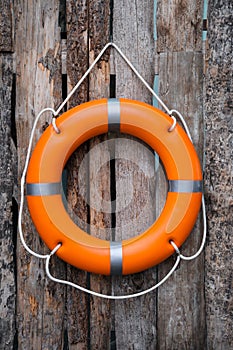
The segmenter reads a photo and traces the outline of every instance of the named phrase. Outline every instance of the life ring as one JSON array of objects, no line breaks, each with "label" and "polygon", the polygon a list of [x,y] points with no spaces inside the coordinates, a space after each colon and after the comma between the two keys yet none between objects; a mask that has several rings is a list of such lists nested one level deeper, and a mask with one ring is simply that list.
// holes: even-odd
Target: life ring
[{"label": "life ring", "polygon": [[[55,132],[53,127],[49,126],[41,136],[32,154],[27,173],[27,198],[29,210],[33,221],[39,234],[51,251],[58,243],[62,244],[56,254],[66,262],[86,271],[101,274],[131,274],[145,270],[161,262],[174,253],[174,248],[170,243],[171,239],[179,248],[190,233],[195,223],[200,208],[202,195],[202,173],[200,163],[192,143],[182,128],[178,124],[172,132],[168,132],[173,120],[162,111],[142,102],[125,99],[104,99],[85,103],[66,112],[57,119],[57,125],[61,132],[59,134]],[[115,130],[138,137],[152,147],[159,154],[165,169],[169,186],[165,205],[159,218],[144,232],[133,238],[117,242],[111,242],[94,237],[83,231],[72,221],[63,204],[61,193],[61,178],[63,169],[67,161],[76,148],[88,139],[112,130]]]}]

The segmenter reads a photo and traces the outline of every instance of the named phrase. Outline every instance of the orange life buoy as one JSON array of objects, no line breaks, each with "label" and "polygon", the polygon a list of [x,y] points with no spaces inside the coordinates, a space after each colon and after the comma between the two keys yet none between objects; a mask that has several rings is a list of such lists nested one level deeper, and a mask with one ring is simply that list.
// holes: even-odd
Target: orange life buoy
[{"label": "orange life buoy", "polygon": [[[48,127],[42,135],[35,148],[31,157],[27,173],[27,198],[29,210],[33,221],[42,239],[51,250],[59,243],[62,244],[56,254],[65,261],[81,269],[91,272],[102,274],[130,274],[145,270],[161,262],[174,253],[174,248],[170,243],[171,239],[179,248],[190,233],[195,223],[200,208],[202,195],[202,174],[199,160],[192,143],[182,128],[178,124],[172,132],[168,132],[172,122],[171,118],[160,110],[141,102],[124,99],[104,99],[85,103],[68,111],[57,119],[57,125],[61,132],[57,135],[52,126]],[[63,169],[68,159],[77,147],[90,138],[114,129],[138,137],[152,147],[159,154],[165,169],[169,186],[165,205],[159,218],[144,232],[133,238],[117,242],[111,242],[94,237],[83,231],[72,221],[63,204],[61,193],[61,178]]]}]

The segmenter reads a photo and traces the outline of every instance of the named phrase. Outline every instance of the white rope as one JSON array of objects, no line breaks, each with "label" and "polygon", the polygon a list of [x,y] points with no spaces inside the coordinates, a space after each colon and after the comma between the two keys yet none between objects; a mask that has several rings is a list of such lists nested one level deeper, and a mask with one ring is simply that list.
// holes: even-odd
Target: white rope
[{"label": "white rope", "polygon": [[[188,127],[186,122],[185,122],[184,118],[180,112],[174,109],[173,109],[169,111],[172,118],[173,116],[174,118],[173,114],[174,112],[177,116],[178,115],[179,118],[188,136],[192,143],[193,143],[191,135]],[[174,125],[172,125],[169,130],[170,131],[172,131],[174,129],[173,126]]]},{"label": "white rope", "polygon": [[115,48],[116,50],[131,69],[139,79],[150,92],[156,99],[166,111],[170,116],[172,113],[166,105],[155,92],[141,75],[125,55],[117,45],[111,42],[108,42],[104,47],[96,58],[75,86],[71,91],[63,102],[55,112],[55,116],[57,116],[62,109],[66,104],[78,88],[89,74],[94,67],[103,55],[106,50],[111,46]]},{"label": "white rope", "polygon": [[51,275],[49,267],[50,260],[52,255],[61,247],[61,244],[58,244],[46,259],[46,273],[49,278],[53,281],[57,283],[68,285],[77,289],[83,292],[90,294],[90,295],[106,299],[119,300],[132,298],[139,297],[153,291],[163,284],[173,273],[176,269],[180,261],[180,255],[177,255],[177,258],[172,268],[171,269],[163,279],[156,284],[149,288],[143,291],[132,294],[126,295],[108,295],[96,292],[88,289],[69,281],[65,280],[58,279]]},{"label": "white rope", "polygon": [[34,134],[39,120],[43,113],[48,112],[52,112],[53,116],[55,113],[54,109],[50,108],[45,108],[38,114],[34,122],[30,137],[29,142],[28,148],[26,156],[25,165],[22,173],[21,182],[21,193],[19,210],[18,225],[19,232],[21,241],[25,249],[32,255],[38,258],[45,259],[47,258],[47,255],[45,255],[39,254],[35,252],[30,248],[28,246],[25,241],[23,232],[22,227],[22,218],[24,202],[24,190],[26,178],[26,175],[30,158]]},{"label": "white rope", "polygon": [[[202,240],[200,246],[200,247],[196,253],[191,256],[185,256],[181,254],[180,253],[180,258],[184,260],[192,260],[199,256],[202,251],[204,248],[206,240],[207,230],[207,226],[206,211],[204,195],[202,195],[202,209],[203,227],[203,231]],[[169,112],[171,112],[171,117],[173,117],[172,113],[173,113],[177,114],[191,142],[193,143],[192,137],[186,122],[185,122],[184,118],[179,111],[173,109]],[[177,253],[179,250],[178,248],[174,242],[171,242],[171,243],[176,251]],[[173,124],[169,129],[169,131],[172,131],[174,129]]]},{"label": "white rope", "polygon": [[54,129],[57,134],[61,133],[60,132],[60,129],[57,127],[56,122],[56,117],[53,117],[52,120],[52,122],[51,122]]},{"label": "white rope", "polygon": [[[202,195],[202,208],[203,226],[203,234],[201,243],[199,248],[197,252],[191,256],[185,256],[181,254],[180,253],[180,258],[184,260],[192,260],[199,256],[200,254],[203,250],[205,244],[206,238],[207,228],[206,215],[206,211],[205,204],[204,195]],[[175,244],[174,241],[173,243]],[[174,245],[173,246],[175,249]],[[178,249],[177,246],[176,248]]]},{"label": "white rope", "polygon": [[173,118],[173,124],[168,128],[168,132],[171,132],[175,129],[177,122],[176,118],[172,115],[171,116],[172,120]]},{"label": "white rope", "polygon": [[123,299],[139,297],[154,290],[163,284],[173,273],[176,269],[181,259],[186,260],[191,260],[196,258],[202,251],[204,247],[206,238],[206,214],[204,196],[202,196],[203,229],[203,238],[199,250],[193,255],[188,257],[181,254],[179,249],[173,241],[170,241],[177,255],[176,261],[171,269],[163,279],[152,287],[140,292],[134,294],[117,296],[113,295],[106,295],[92,291],[69,281],[56,278],[51,275],[49,267],[50,259],[57,251],[62,246],[59,243],[49,254],[43,255],[32,250],[26,243],[22,228],[22,218],[24,202],[24,190],[26,178],[26,175],[30,158],[34,134],[39,120],[42,114],[46,112],[52,112],[53,115],[52,120],[52,125],[56,133],[60,133],[60,131],[56,124],[56,117],[87,76],[104,53],[108,47],[112,46],[114,47],[136,75],[167,112],[173,120],[173,123],[167,131],[171,132],[175,129],[176,123],[176,119],[173,115],[173,113],[177,114],[190,140],[192,140],[188,127],[182,115],[174,109],[170,110],[158,96],[136,69],[119,48],[118,46],[111,42],[105,45],[105,46],[86,72],[71,91],[63,102],[56,111],[52,108],[45,108],[38,114],[34,122],[30,137],[25,163],[21,179],[21,194],[19,211],[18,226],[21,241],[24,247],[29,253],[37,258],[46,259],[46,272],[48,277],[55,282],[71,286],[81,291],[91,294],[91,295],[107,299]]},{"label": "white rope", "polygon": [[144,85],[157,100],[170,116],[171,113],[169,109],[166,105],[155,92],[145,80],[140,74],[137,70],[116,44],[112,43],[110,43],[118,52],[128,65],[135,74]]}]

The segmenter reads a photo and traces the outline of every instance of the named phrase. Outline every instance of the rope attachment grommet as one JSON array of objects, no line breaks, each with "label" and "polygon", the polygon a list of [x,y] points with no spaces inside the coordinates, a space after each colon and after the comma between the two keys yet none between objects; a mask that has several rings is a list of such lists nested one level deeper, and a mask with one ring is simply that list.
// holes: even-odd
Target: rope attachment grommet
[{"label": "rope attachment grommet", "polygon": [[62,133],[61,132],[59,128],[57,127],[56,122],[56,116],[53,116],[52,119],[52,123],[51,121],[54,131],[58,134]]},{"label": "rope attachment grommet", "polygon": [[173,122],[173,124],[169,127],[168,132],[171,132],[175,129],[177,122],[176,118],[172,115],[169,116],[172,118]]},{"label": "rope attachment grommet", "polygon": [[173,247],[178,256],[182,255],[181,254],[179,249],[175,243],[173,242],[175,241],[170,240],[169,242]]},{"label": "rope attachment grommet", "polygon": [[62,245],[61,241],[60,243],[57,244],[54,249],[50,252],[49,256],[51,257],[52,256],[59,250]]}]

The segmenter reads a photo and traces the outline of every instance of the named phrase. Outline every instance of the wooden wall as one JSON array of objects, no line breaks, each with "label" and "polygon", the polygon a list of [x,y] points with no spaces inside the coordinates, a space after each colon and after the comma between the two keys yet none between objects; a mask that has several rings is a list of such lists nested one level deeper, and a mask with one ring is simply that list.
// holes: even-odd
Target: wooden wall
[{"label": "wooden wall", "polygon": [[[0,298],[0,349],[31,350],[43,349],[82,350],[105,349],[166,350],[229,350],[233,348],[232,281],[232,202],[233,153],[232,134],[233,127],[232,104],[232,2],[228,0],[209,0],[207,13],[207,1],[177,0],[77,0],[30,1],[26,0],[0,0],[0,143],[0,180],[1,184],[0,203],[0,221],[1,243],[0,268],[1,293]],[[19,181],[24,163],[30,132],[34,118],[43,107],[57,108],[109,40],[117,44],[168,106],[179,110],[185,117],[189,126],[200,158],[204,166],[208,229],[207,242],[204,253],[192,262],[182,262],[171,278],[158,290],[140,298],[114,302],[90,296],[71,288],[56,284],[48,280],[45,274],[44,262],[27,254],[20,242],[17,232],[17,221],[19,197]],[[70,212],[76,222],[92,235],[108,239],[123,239],[144,231],[158,216],[165,202],[166,180],[157,156],[146,145],[129,136],[110,133],[87,141],[73,154],[66,167],[67,197]],[[151,95],[114,50],[108,50],[89,76],[68,103],[67,108],[101,97],[124,97],[141,100],[157,106]],[[55,276],[68,279],[99,292],[120,294],[136,292],[151,286],[167,273],[174,261],[175,255],[159,266],[135,275],[115,278],[99,276],[77,270],[54,257],[52,261],[52,271]],[[25,207],[23,226],[27,243],[36,251],[44,253],[48,251],[38,236]],[[191,235],[181,249],[188,256],[198,249],[202,232],[202,221],[200,217]],[[42,119],[35,137],[35,141],[48,124],[50,117],[48,113]]]}]

